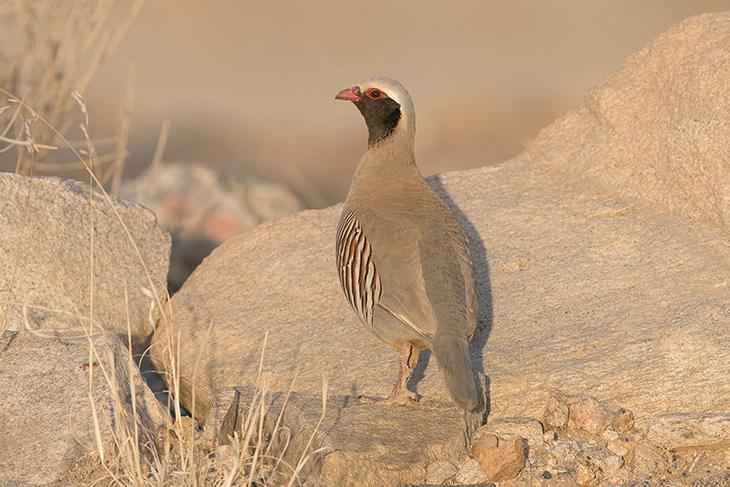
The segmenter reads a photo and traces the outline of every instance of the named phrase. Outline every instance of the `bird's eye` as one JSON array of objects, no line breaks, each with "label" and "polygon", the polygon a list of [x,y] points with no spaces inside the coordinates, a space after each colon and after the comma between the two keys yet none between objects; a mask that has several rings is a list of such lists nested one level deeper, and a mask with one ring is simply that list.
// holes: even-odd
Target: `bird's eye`
[{"label": "bird's eye", "polygon": [[381,94],[382,93],[378,90],[372,90],[370,93],[370,97],[374,99],[376,99],[380,98]]}]

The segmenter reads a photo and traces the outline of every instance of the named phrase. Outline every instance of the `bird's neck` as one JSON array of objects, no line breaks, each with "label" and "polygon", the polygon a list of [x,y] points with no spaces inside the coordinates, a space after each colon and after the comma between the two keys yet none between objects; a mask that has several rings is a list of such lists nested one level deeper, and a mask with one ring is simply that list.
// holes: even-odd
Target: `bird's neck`
[{"label": "bird's neck", "polygon": [[390,174],[406,172],[412,172],[415,168],[415,139],[413,131],[403,130],[397,130],[384,139],[368,146],[368,150],[362,157],[358,165],[356,174],[363,172],[380,174],[384,177]]},{"label": "bird's neck", "polygon": [[380,195],[375,199],[382,200],[381,204],[386,204],[401,192],[407,192],[412,188],[417,188],[424,184],[423,179],[416,165],[415,160],[413,138],[408,139],[402,138],[387,139],[378,144],[371,146],[359,161],[348,195],[348,200],[357,200],[362,197],[367,197],[371,204],[374,193]]}]

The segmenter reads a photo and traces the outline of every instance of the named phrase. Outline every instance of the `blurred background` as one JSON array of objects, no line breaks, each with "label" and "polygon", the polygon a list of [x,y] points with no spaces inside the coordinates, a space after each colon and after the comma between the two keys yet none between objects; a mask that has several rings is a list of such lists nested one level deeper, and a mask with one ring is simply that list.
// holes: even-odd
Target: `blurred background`
[{"label": "blurred background", "polygon": [[94,122],[101,133],[113,134],[126,77],[123,60],[132,61],[137,70],[131,131],[130,176],[150,160],[162,121],[167,117],[172,124],[165,157],[171,160],[199,160],[215,166],[232,167],[300,187],[302,178],[322,196],[316,203],[332,204],[344,198],[354,166],[366,146],[366,129],[355,108],[333,100],[335,92],[379,73],[399,79],[407,86],[415,100],[418,116],[418,161],[425,174],[498,163],[516,154],[543,126],[581,104],[584,91],[618,69],[625,57],[645,46],[654,37],[685,17],[704,12],[730,9],[729,0],[561,0],[546,2],[532,0],[452,1],[419,0],[354,2],[326,0],[316,2],[215,0],[148,0],[113,56],[105,63],[87,93]]},{"label": "blurred background", "polygon": [[[349,2],[330,0],[306,2],[219,0],[36,0],[0,2],[0,84],[59,128],[93,166],[104,186],[153,208],[170,231],[203,233],[205,249],[264,220],[306,207],[324,207],[344,199],[356,163],[366,146],[366,128],[355,108],[333,99],[336,92],[378,74],[397,78],[407,86],[415,100],[418,116],[417,158],[424,175],[498,163],[518,153],[547,123],[581,105],[584,91],[621,67],[622,60],[682,19],[699,13],[730,9],[730,0],[573,0],[449,1],[421,0]],[[16,109],[18,102],[7,96],[0,113],[7,145],[0,148],[0,167],[5,170],[89,179],[82,166],[35,114]],[[166,163],[197,162],[193,169],[165,172]],[[29,141],[60,147],[56,151],[32,145]],[[210,208],[223,209],[211,216]]]}]

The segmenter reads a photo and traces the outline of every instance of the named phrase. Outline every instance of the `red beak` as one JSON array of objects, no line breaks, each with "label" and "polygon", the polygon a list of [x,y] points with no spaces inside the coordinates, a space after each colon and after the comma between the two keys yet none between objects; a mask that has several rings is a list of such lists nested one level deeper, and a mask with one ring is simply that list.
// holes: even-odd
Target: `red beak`
[{"label": "red beak", "polygon": [[339,92],[335,97],[335,99],[348,101],[355,102],[360,102],[360,90],[358,86],[354,87],[345,89]]}]

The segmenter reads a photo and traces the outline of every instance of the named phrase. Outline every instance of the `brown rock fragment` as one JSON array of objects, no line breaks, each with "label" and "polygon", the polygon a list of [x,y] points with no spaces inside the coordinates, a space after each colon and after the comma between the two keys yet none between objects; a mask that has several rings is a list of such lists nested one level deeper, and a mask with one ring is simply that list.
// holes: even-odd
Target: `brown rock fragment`
[{"label": "brown rock fragment", "polygon": [[661,471],[666,471],[668,464],[656,450],[651,447],[644,444],[637,444],[633,451],[631,467],[635,473],[641,475],[653,475]]},{"label": "brown rock fragment", "polygon": [[555,391],[551,391],[544,413],[544,424],[546,429],[551,430],[562,431],[566,429],[568,424],[569,412],[567,404],[561,400],[563,395]]},{"label": "brown rock fragment", "polygon": [[487,481],[487,476],[478,461],[477,461],[472,458],[466,458],[459,466],[459,470],[455,478],[455,481],[460,484],[480,484]]},{"label": "brown rock fragment", "polygon": [[568,424],[568,429],[578,430],[582,430],[591,434],[598,435],[602,433],[609,427],[619,432],[627,432],[633,425],[633,413],[620,407],[604,403],[589,395],[577,395],[570,397],[571,402],[569,406],[570,412]]},{"label": "brown rock fragment", "polygon": [[579,464],[577,467],[575,480],[578,485],[593,485],[596,481],[596,475],[594,471],[589,467],[585,465]]},{"label": "brown rock fragment", "polygon": [[616,432],[628,432],[633,427],[634,421],[633,413],[621,407],[599,400],[589,394],[568,394],[555,390],[551,394],[545,409],[544,418],[546,427],[559,431],[566,429],[576,431],[582,431],[594,435],[601,435],[609,428]]},{"label": "brown rock fragment", "polygon": [[527,442],[524,438],[517,436],[506,438],[499,438],[494,434],[482,431],[476,438],[472,445],[471,456],[477,460],[489,479],[493,481],[501,481],[515,478],[525,466],[527,455]]}]

